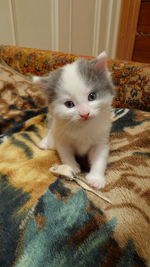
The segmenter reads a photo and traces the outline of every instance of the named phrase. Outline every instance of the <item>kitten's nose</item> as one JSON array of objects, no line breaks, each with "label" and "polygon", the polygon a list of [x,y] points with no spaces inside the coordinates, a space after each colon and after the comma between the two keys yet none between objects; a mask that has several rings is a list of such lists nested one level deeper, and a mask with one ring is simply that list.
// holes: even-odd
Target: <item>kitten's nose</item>
[{"label": "kitten's nose", "polygon": [[87,113],[85,114],[80,114],[80,117],[86,120],[89,118],[89,114],[91,113]]}]

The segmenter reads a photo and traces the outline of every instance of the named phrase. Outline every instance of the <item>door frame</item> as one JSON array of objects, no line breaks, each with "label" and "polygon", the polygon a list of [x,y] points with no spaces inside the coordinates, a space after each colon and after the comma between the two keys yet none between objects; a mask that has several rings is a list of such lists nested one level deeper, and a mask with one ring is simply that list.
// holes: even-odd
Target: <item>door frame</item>
[{"label": "door frame", "polygon": [[141,2],[141,0],[122,0],[121,5],[118,33],[116,51],[116,58],[126,60],[132,60],[132,56],[133,52],[135,37],[136,35],[137,25],[139,14]]}]

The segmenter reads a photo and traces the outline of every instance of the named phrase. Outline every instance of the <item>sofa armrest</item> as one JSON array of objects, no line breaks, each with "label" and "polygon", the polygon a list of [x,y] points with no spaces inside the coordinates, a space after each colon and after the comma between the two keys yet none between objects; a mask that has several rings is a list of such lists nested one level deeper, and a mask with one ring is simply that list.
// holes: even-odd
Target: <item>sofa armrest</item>
[{"label": "sofa armrest", "polygon": [[[112,73],[112,77],[115,85],[116,91],[116,96],[113,102],[113,106],[123,108],[136,108],[148,111],[150,111],[150,64],[146,64],[133,62],[127,62],[120,60],[112,60],[108,60],[108,65],[109,69]],[[41,76],[53,70],[66,64],[74,61],[81,56],[79,55],[67,54],[60,52],[56,52],[45,50],[36,49],[30,48],[26,48],[14,46],[8,46],[2,45],[0,48],[0,58],[6,62],[10,66],[21,73],[27,75],[37,75]],[[83,56],[86,58],[90,59],[93,57]]]},{"label": "sofa armrest", "polygon": [[121,60],[110,60],[109,63],[109,68],[112,73],[112,76],[113,80],[116,90],[116,96],[114,100],[114,103],[115,107],[124,108],[135,108],[147,111],[150,111],[150,64],[146,64],[129,61],[128,62]]},{"label": "sofa armrest", "polygon": [[[37,75],[41,76],[51,71],[68,63],[70,63],[74,61],[81,56],[77,55],[67,54],[61,52],[57,52],[45,50],[36,49],[13,46],[9,46],[1,45],[0,48],[0,58],[3,60],[10,66],[21,73],[27,75]],[[91,57],[87,57],[85,58],[89,58]]]}]

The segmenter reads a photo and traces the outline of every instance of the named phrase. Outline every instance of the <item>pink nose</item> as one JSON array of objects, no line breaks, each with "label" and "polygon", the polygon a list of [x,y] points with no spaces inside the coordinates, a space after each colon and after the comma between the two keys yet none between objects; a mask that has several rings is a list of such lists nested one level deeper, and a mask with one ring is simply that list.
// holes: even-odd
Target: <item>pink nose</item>
[{"label": "pink nose", "polygon": [[86,113],[88,114],[80,114],[80,117],[86,120],[89,118],[89,114],[91,113]]}]

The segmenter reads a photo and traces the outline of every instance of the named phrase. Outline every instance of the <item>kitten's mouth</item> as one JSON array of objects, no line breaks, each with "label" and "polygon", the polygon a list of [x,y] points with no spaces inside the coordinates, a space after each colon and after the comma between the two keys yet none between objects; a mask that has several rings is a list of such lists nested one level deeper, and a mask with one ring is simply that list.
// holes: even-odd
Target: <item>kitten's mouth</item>
[{"label": "kitten's mouth", "polygon": [[90,113],[85,113],[87,114],[80,114],[81,119],[84,120],[89,120],[91,116],[90,117]]},{"label": "kitten's mouth", "polygon": [[91,115],[90,117],[84,117],[86,118],[81,117],[80,120],[82,121],[86,121],[91,119]]}]

